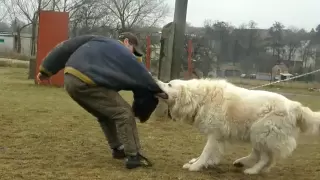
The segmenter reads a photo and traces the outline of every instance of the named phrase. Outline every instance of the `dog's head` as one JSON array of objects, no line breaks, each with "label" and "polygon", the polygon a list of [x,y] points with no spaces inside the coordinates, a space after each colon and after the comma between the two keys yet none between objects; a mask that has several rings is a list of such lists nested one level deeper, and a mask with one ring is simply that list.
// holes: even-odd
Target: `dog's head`
[{"label": "dog's head", "polygon": [[192,124],[194,122],[194,118],[192,117],[193,113],[194,115],[195,107],[197,107],[197,99],[194,99],[193,97],[195,93],[193,92],[194,88],[192,88],[192,81],[188,80],[184,80],[174,79],[176,80],[172,80],[167,83],[158,80],[157,83],[162,90],[163,90],[166,95],[166,96],[161,95],[163,94],[158,94],[157,97],[168,105],[171,117],[175,120],[181,120],[188,123]]},{"label": "dog's head", "polygon": [[172,80],[167,83],[165,83],[159,80],[157,80],[157,85],[158,83],[159,87],[165,92],[157,94],[157,97],[163,100],[167,103],[169,104],[172,103],[180,96],[182,88],[186,85],[186,81],[184,80],[174,79],[176,80]]}]

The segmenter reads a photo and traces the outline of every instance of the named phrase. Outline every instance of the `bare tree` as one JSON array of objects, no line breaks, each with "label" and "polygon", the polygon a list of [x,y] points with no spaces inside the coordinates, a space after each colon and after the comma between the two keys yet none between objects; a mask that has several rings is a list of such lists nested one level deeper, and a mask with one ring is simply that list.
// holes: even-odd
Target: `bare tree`
[{"label": "bare tree", "polygon": [[290,61],[292,60],[294,55],[296,52],[296,51],[301,45],[300,41],[302,40],[302,37],[299,32],[299,29],[295,28],[296,27],[291,27],[287,32],[285,36],[284,37],[284,42],[287,48],[287,51],[285,55],[286,56],[286,60]]},{"label": "bare tree", "polygon": [[40,10],[54,10],[59,11],[70,12],[70,17],[74,16],[78,11],[78,9],[88,3],[92,2],[96,2],[98,0],[41,0],[3,0],[3,3],[6,7],[11,15],[11,19],[18,19],[23,22],[24,22],[24,26],[19,26],[14,30],[17,34],[17,49],[19,53],[21,50],[21,41],[20,34],[23,29],[28,26],[31,25],[32,36],[31,41],[31,55],[34,55],[36,52],[36,47],[37,29],[38,21]]},{"label": "bare tree", "polygon": [[204,24],[205,24],[205,33],[207,38],[212,40],[212,48],[215,55],[216,53],[216,60],[215,64],[216,68],[216,72],[220,72],[220,65],[225,62],[230,61],[232,55],[233,54],[228,52],[230,52],[230,48],[232,44],[231,38],[231,32],[233,31],[233,27],[229,23],[222,21],[216,21],[206,20]]},{"label": "bare tree", "polygon": [[314,36],[312,38],[313,44],[320,44],[320,23],[315,29],[315,31],[313,28],[313,34],[311,31],[311,35]]},{"label": "bare tree", "polygon": [[32,32],[31,45],[31,55],[35,55],[36,30],[36,26],[38,21],[39,11],[44,8],[48,6],[50,2],[50,0],[3,0],[3,3],[6,7],[9,12],[11,19],[15,22],[17,22],[17,20],[21,21],[25,24],[22,26],[16,23],[14,30],[17,34],[17,46],[16,48],[18,53],[22,52],[21,51],[21,33],[23,29],[30,25],[31,25]]},{"label": "bare tree", "polygon": [[249,55],[250,56],[255,50],[257,53],[257,42],[259,41],[259,37],[258,37],[259,35],[257,29],[257,23],[251,20],[250,22],[249,20],[248,26],[249,30],[248,39],[248,44],[247,55]]},{"label": "bare tree", "polygon": [[272,48],[273,52],[273,56],[277,56],[278,60],[278,62],[281,58],[284,52],[283,49],[284,44],[283,39],[283,34],[285,26],[281,23],[279,22],[275,22],[269,30],[270,38],[270,44]]},{"label": "bare tree", "polygon": [[161,22],[169,12],[168,4],[161,0],[107,0],[103,1],[99,0],[2,0],[0,3],[4,5],[10,15],[11,21],[19,21],[23,22],[23,25],[17,25],[14,31],[17,33],[17,51],[21,53],[21,39],[20,35],[23,29],[30,25],[32,30],[32,46],[31,54],[34,55],[36,51],[36,39],[37,35],[36,33],[39,14],[40,10],[52,10],[65,12],[69,12],[70,24],[74,35],[85,34],[87,33],[108,32],[128,30],[138,26],[154,26]]},{"label": "bare tree", "polygon": [[7,10],[4,5],[0,3],[0,33],[1,31],[5,31],[9,30],[9,26],[7,22],[8,11]]},{"label": "bare tree", "polygon": [[70,28],[71,36],[75,36],[83,34],[91,33],[95,33],[103,28],[105,33],[106,29],[106,25],[111,25],[110,21],[112,18],[104,8],[105,2],[100,0],[50,0],[50,5],[45,10],[51,10],[63,12],[68,12],[69,16]]},{"label": "bare tree", "polygon": [[108,16],[106,12],[104,10],[102,2],[99,0],[93,0],[85,4],[84,4],[80,7],[79,7],[72,12],[72,16],[70,20],[71,28],[72,35],[75,36],[83,34],[94,33],[101,33],[102,28],[104,32],[102,34],[106,35],[111,31],[109,30],[108,29],[110,24],[114,23],[113,22],[110,16]]},{"label": "bare tree", "polygon": [[72,19],[74,15],[79,9],[81,7],[87,4],[93,4],[99,2],[101,3],[103,1],[99,0],[47,0],[45,1],[50,1],[50,5],[45,9],[49,10],[53,10],[61,12],[67,12],[71,13],[69,15],[70,19]]},{"label": "bare tree", "polygon": [[300,52],[301,58],[304,64],[306,65],[307,61],[311,58],[315,59],[315,51],[313,49],[312,45],[310,44],[310,40],[304,40],[306,41],[301,41],[301,45]]},{"label": "bare tree", "polygon": [[112,16],[114,20],[114,26],[116,26],[117,30],[122,31],[132,30],[131,29],[137,26],[154,26],[158,23],[162,21],[167,16],[169,12],[169,8],[165,1],[161,0],[106,0],[104,3],[105,12],[110,16]]},{"label": "bare tree", "polygon": [[[161,22],[166,16],[169,12],[168,5],[162,1],[158,0],[108,0],[104,1],[98,0],[94,0],[90,1],[86,0],[79,0],[73,4],[73,8],[70,12],[70,17],[71,31],[73,36],[89,33],[97,33],[105,35],[112,36],[116,34],[116,32],[122,31],[126,31],[131,30],[137,27],[147,27],[154,26]],[[71,2],[73,1],[60,0],[58,4],[60,10],[66,2]],[[82,6],[75,7],[80,4]]]},{"label": "bare tree", "polygon": [[4,22],[4,21],[6,18],[8,14],[7,8],[2,4],[0,2],[0,22]]},{"label": "bare tree", "polygon": [[19,54],[21,51],[21,37],[20,35],[22,30],[30,24],[27,24],[20,21],[18,12],[17,12],[15,8],[14,10],[13,3],[11,0],[3,0],[5,1],[1,1],[2,5],[6,8],[10,19],[12,24],[11,25],[13,32],[17,33],[17,37],[15,40],[15,49]]}]

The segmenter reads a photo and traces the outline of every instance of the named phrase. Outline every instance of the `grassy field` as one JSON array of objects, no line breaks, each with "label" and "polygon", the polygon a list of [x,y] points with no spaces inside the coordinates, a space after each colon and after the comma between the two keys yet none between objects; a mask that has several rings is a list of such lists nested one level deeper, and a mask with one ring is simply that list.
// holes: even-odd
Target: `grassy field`
[{"label": "grassy field", "polygon": [[[34,85],[32,81],[26,80],[27,74],[27,69],[15,68],[0,68],[0,180],[11,180],[28,179],[32,180],[49,179],[56,180],[60,179],[89,180],[107,180],[127,179],[136,180],[148,180],[152,179],[159,180],[194,180],[209,179],[232,180],[267,179],[279,180],[284,179],[320,179],[320,149],[319,138],[301,137],[298,148],[291,157],[281,162],[274,167],[270,174],[254,176],[246,176],[242,174],[242,170],[234,168],[231,163],[237,158],[247,155],[251,147],[245,144],[233,144],[227,146],[227,152],[221,165],[217,168],[208,169],[201,172],[189,172],[182,169],[182,165],[194,157],[198,156],[201,152],[205,142],[204,136],[191,127],[174,122],[155,119],[150,119],[146,124],[138,124],[144,153],[148,158],[154,162],[154,167],[146,169],[125,170],[122,161],[112,159],[107,145],[102,133],[93,117],[84,111],[68,97],[62,88],[41,87]],[[309,106],[315,110],[319,110],[320,96],[302,96],[296,95],[291,97]],[[131,102],[130,93],[122,93]]]}]

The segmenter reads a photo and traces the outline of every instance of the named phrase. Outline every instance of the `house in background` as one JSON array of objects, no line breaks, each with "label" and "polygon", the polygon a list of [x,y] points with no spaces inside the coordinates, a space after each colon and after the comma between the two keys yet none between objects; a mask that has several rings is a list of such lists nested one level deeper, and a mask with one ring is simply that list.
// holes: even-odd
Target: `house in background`
[{"label": "house in background", "polygon": [[230,63],[224,63],[220,65],[220,69],[219,69],[220,71],[218,72],[218,76],[223,77],[239,77],[241,75],[241,71],[239,63],[234,63],[236,64]]},{"label": "house in background", "polygon": [[293,76],[293,75],[289,73],[289,68],[283,63],[282,63],[275,65],[272,69],[272,80],[281,80],[286,79]]},{"label": "house in background", "polygon": [[12,33],[6,33],[2,32],[2,34],[0,31],[0,52],[6,52],[13,51],[14,49],[14,39]]},{"label": "house in background", "polygon": [[[17,35],[16,33],[8,32],[0,32],[0,53],[6,53],[15,52],[15,49],[17,41]],[[32,55],[31,54],[31,34],[27,33],[21,33],[21,54],[28,56]]]}]

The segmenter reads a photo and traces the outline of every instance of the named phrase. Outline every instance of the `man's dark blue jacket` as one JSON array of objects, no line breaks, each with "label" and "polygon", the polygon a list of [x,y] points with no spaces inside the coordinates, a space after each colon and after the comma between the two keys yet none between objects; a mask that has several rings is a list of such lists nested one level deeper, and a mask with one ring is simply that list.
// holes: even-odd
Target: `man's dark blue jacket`
[{"label": "man's dark blue jacket", "polygon": [[134,92],[134,101],[132,106],[135,116],[139,118],[141,122],[145,122],[150,116],[155,109],[158,103],[158,99],[153,96],[157,93],[161,93],[162,91],[144,65],[138,62],[136,57],[119,41],[101,36],[86,35],[76,37],[63,42],[54,48],[47,56],[40,67],[40,72],[49,76],[56,74],[59,71],[64,68],[65,73],[69,73],[77,77],[89,85],[96,86],[101,86],[118,91],[123,90],[128,90]]}]

